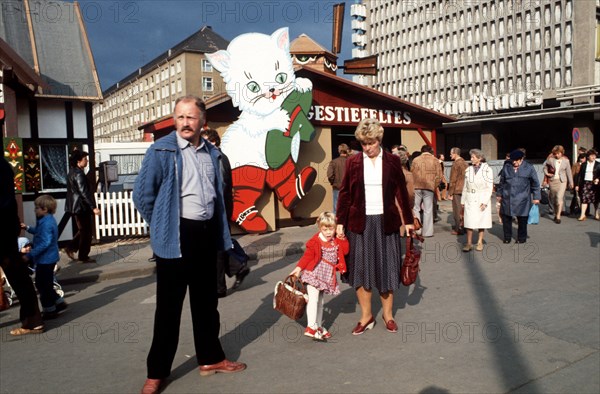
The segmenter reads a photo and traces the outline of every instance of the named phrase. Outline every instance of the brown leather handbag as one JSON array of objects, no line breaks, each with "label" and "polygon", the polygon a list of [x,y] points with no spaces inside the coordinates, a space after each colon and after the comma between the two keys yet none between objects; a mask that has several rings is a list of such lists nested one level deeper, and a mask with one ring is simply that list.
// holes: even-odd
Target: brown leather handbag
[{"label": "brown leather handbag", "polygon": [[402,265],[401,272],[401,283],[406,286],[413,284],[416,280],[419,270],[419,264],[421,255],[421,251],[416,248],[414,244],[414,237],[423,242],[424,238],[412,232],[412,236],[406,236],[406,252],[404,260]]},{"label": "brown leather handbag", "polygon": [[299,279],[294,275],[290,275],[283,281],[277,282],[274,293],[273,304],[274,309],[289,317],[291,320],[298,320],[304,315],[308,298],[305,287]]}]

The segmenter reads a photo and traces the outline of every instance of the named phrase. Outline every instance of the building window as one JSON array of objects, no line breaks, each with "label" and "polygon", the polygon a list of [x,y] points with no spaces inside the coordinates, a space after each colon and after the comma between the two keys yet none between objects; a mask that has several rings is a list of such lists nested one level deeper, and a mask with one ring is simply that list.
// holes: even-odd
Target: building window
[{"label": "building window", "polygon": [[141,168],[141,164],[145,155],[143,154],[128,154],[124,155],[119,154],[115,155],[110,155],[110,160],[117,162],[118,174],[121,175],[130,175],[137,174]]},{"label": "building window", "polygon": [[213,91],[213,78],[207,77],[203,77],[203,91]]},{"label": "building window", "polygon": [[181,79],[178,79],[177,82],[177,91],[179,94],[182,90],[182,83]]},{"label": "building window", "polygon": [[204,59],[202,61],[202,71],[205,72],[212,72],[213,70],[212,65],[208,60]]},{"label": "building window", "polygon": [[176,63],[176,71],[177,73],[181,73],[181,62],[179,59]]}]

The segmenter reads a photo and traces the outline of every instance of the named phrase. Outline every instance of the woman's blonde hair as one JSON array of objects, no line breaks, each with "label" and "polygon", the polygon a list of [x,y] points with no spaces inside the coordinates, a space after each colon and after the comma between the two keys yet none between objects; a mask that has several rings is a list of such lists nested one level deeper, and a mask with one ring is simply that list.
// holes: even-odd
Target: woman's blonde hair
[{"label": "woman's blonde hair", "polygon": [[355,137],[359,142],[363,142],[371,140],[377,140],[380,142],[382,141],[384,130],[378,120],[371,118],[366,118],[361,120],[356,129],[355,133]]},{"label": "woman's blonde hair", "polygon": [[337,223],[336,220],[336,215],[329,211],[326,211],[321,213],[317,219],[316,223],[319,228],[323,226],[328,227],[335,227]]}]

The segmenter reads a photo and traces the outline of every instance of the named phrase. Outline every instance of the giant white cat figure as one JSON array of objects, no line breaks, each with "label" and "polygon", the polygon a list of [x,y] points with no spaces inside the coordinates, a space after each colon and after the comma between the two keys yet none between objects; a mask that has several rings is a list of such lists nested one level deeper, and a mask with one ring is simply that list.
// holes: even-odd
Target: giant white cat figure
[{"label": "giant white cat figure", "polygon": [[265,184],[274,190],[286,209],[292,211],[310,189],[316,178],[316,172],[312,167],[296,168],[301,141],[310,141],[314,136],[314,128],[306,116],[312,101],[312,82],[305,78],[296,78],[289,49],[289,34],[287,28],[280,28],[271,35],[256,33],[242,34],[231,41],[227,49],[205,55],[214,67],[221,73],[234,106],[239,107],[241,115],[227,130],[223,136],[221,148],[231,162],[234,193],[234,203],[232,219],[248,232],[260,233],[267,229],[267,224],[255,207],[256,200],[265,192]]}]

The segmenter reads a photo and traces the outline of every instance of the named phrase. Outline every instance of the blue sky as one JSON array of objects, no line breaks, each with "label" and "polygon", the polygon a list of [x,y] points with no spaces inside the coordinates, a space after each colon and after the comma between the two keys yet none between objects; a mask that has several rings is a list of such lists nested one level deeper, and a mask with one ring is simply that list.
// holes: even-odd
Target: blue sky
[{"label": "blue sky", "polygon": [[[216,33],[229,40],[242,33],[255,32],[269,34],[281,27],[289,27],[291,40],[304,33],[330,50],[332,31],[332,13],[333,5],[340,2],[311,0],[303,1],[254,1],[236,0],[214,1],[184,0],[165,1],[151,0],[128,1],[104,0],[79,0],[80,5],[103,91],[161,53],[169,49],[206,25],[210,25]],[[346,5],[342,49],[338,62],[339,66],[352,55],[350,6],[355,1],[347,1]]]}]

